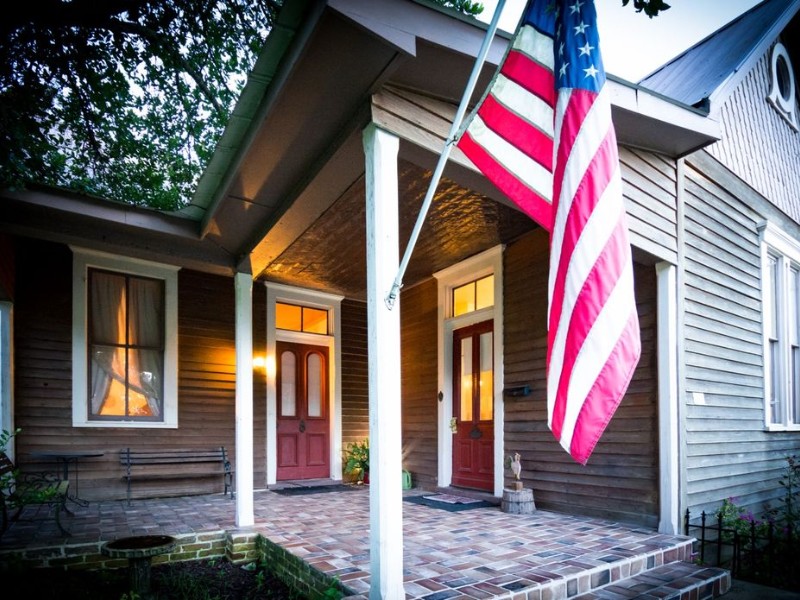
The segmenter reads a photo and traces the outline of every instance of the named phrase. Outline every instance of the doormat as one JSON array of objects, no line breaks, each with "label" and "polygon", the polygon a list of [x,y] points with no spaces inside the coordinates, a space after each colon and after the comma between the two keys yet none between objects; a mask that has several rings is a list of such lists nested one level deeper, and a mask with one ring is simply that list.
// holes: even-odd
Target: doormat
[{"label": "doormat", "polygon": [[487,501],[466,497],[443,494],[435,494],[431,495],[417,495],[404,497],[404,500],[411,503],[423,505],[452,512],[456,512],[478,508],[496,507],[496,505]]},{"label": "doormat", "polygon": [[314,494],[338,491],[351,491],[363,488],[365,486],[357,486],[351,485],[338,484],[334,485],[289,487],[269,490],[275,493],[283,495],[301,495]]}]

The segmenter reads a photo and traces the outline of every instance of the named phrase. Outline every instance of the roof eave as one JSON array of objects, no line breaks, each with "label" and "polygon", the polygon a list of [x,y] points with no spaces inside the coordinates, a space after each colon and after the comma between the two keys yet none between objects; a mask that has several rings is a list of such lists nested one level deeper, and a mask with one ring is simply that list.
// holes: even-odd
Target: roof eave
[{"label": "roof eave", "polygon": [[778,20],[776,20],[759,42],[754,46],[736,69],[705,99],[710,115],[716,116],[728,97],[767,51],[794,17],[800,10],[800,0],[796,0],[789,4]]},{"label": "roof eave", "polygon": [[607,83],[610,93],[616,131],[618,138],[621,143],[678,158],[689,154],[721,139],[721,124],[704,111],[688,106],[638,85],[609,75]]},{"label": "roof eave", "polygon": [[211,221],[228,187],[281,86],[281,79],[296,59],[306,39],[311,33],[324,8],[324,2],[317,2],[308,12],[313,0],[293,0],[285,3],[280,12],[245,86],[207,168],[203,172],[196,191],[189,206],[180,211],[201,220],[201,236],[205,236]]}]

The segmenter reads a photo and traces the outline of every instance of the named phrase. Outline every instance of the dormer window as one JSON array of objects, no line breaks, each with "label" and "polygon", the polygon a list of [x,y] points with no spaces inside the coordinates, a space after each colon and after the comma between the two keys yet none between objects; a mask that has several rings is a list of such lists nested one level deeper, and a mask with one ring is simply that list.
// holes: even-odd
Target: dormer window
[{"label": "dormer window", "polygon": [[789,124],[795,131],[799,130],[797,115],[796,89],[794,73],[788,52],[783,44],[779,42],[774,45],[771,54],[771,89],[767,100],[775,109]]}]

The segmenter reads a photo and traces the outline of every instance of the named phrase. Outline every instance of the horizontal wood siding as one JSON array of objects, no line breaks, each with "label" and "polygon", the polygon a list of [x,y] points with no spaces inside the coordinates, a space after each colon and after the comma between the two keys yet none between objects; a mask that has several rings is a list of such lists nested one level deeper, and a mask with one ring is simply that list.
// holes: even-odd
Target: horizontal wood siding
[{"label": "horizontal wood siding", "polygon": [[[253,438],[253,463],[254,467],[253,480],[255,489],[266,488],[267,483],[266,448],[266,435],[267,419],[266,401],[267,393],[266,369],[254,370],[253,393],[253,417],[254,421]],[[265,285],[259,285],[254,282],[253,289],[253,341],[254,355],[259,353],[259,349],[266,349],[267,291]],[[229,280],[232,288],[234,280]],[[232,444],[231,451],[235,449]]]},{"label": "horizontal wood siding", "polygon": [[403,290],[400,303],[401,313],[401,341],[402,355],[401,362],[403,453],[403,468],[411,471],[414,486],[431,488],[436,486],[438,466],[437,421],[438,408],[437,397],[437,356],[438,290],[436,281],[432,278],[414,287]]},{"label": "horizontal wood siding", "polygon": [[0,233],[0,301],[7,300],[13,300],[14,296],[14,283],[15,275],[14,252],[14,246],[13,239],[9,236]]},{"label": "horizontal wood siding", "polygon": [[676,208],[677,172],[675,160],[657,154],[635,149],[620,147],[619,152],[623,183],[623,192],[632,246],[643,249],[657,258],[677,263],[677,249]]},{"label": "horizontal wood siding", "polygon": [[[234,435],[235,413],[234,292],[233,279],[184,270],[179,272],[179,428],[172,429],[73,428],[71,400],[71,292],[72,256],[67,246],[18,238],[16,245],[17,298],[15,304],[15,422],[23,430],[17,441],[17,458],[22,469],[39,470],[54,466],[33,459],[32,452],[64,448],[102,450],[105,456],[83,460],[79,465],[80,495],[90,499],[126,497],[119,462],[119,450],[126,447],[147,448],[205,447],[224,445],[235,458]],[[141,483],[136,486],[137,495],[151,495],[222,492],[222,481],[193,480],[183,483],[178,481]],[[264,403],[255,401],[255,482],[264,481],[265,465],[264,451],[265,415]],[[264,317],[265,294],[254,288],[255,340],[263,339]],[[265,398],[263,382],[255,383],[255,398]]]},{"label": "horizontal wood siding", "polygon": [[659,506],[658,489],[658,434],[657,407],[655,271],[652,267],[635,265],[636,297],[642,336],[642,356],[628,391],[586,466],[579,466],[557,443],[547,426],[545,377],[548,238],[540,232],[535,232],[508,246],[504,256],[504,315],[505,387],[529,385],[533,391],[528,397],[505,397],[505,456],[521,453],[524,483],[533,489],[537,506],[571,513],[605,517],[656,526]]},{"label": "horizontal wood siding", "polygon": [[698,516],[701,510],[714,511],[726,497],[736,497],[738,502],[758,513],[782,495],[778,481],[786,465],[785,456],[797,452],[800,446],[797,433],[765,432],[762,315],[760,276],[760,244],[757,226],[764,218],[753,208],[758,208],[746,186],[725,168],[702,153],[687,159],[685,187],[685,382],[686,502],[691,512]]},{"label": "horizontal wood siding", "polygon": [[369,437],[368,364],[367,341],[367,305],[363,302],[345,299],[341,303],[342,329],[341,336],[342,362],[342,445],[345,450],[349,443],[361,442]]},{"label": "horizontal wood siding", "polygon": [[768,51],[737,87],[721,107],[719,118],[722,129],[722,139],[708,148],[708,152],[795,221],[800,223],[800,203],[797,198],[800,187],[800,170],[797,165],[800,154],[800,137],[767,101],[771,83],[769,60],[771,51]]}]

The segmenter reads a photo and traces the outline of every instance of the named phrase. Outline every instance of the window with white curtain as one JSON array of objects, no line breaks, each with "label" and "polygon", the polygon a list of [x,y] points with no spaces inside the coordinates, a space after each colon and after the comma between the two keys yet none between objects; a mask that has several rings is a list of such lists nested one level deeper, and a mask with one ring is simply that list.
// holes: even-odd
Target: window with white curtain
[{"label": "window with white curtain", "polygon": [[73,425],[92,427],[114,426],[147,427],[177,427],[177,268],[78,249],[73,249]]},{"label": "window with white curtain", "polygon": [[88,332],[89,336],[88,351],[89,373],[88,390],[89,398],[89,419],[106,419],[125,418],[130,419],[161,420],[163,415],[164,281],[99,270],[89,268]]},{"label": "window with white curtain", "polygon": [[765,420],[769,430],[800,429],[800,325],[800,243],[773,225],[768,223],[761,226],[762,252],[762,295],[764,348]]}]

